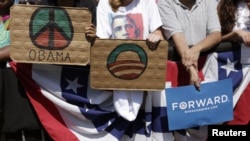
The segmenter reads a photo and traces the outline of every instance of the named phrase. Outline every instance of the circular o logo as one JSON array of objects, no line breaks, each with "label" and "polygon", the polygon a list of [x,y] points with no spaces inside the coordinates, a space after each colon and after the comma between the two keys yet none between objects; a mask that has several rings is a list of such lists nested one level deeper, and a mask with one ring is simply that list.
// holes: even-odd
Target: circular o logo
[{"label": "circular o logo", "polygon": [[178,105],[180,105],[180,109],[184,110],[185,109],[187,108],[187,103],[186,102],[182,102]]},{"label": "circular o logo", "polygon": [[[135,44],[134,44],[126,43],[128,44],[124,44],[120,45],[113,50],[108,57],[107,63],[107,67],[110,73],[114,76],[121,79],[128,80],[132,80],[138,78],[144,71],[147,65],[147,56],[145,51],[139,46]],[[124,53],[126,53],[131,52],[131,51],[136,53],[138,56],[139,60],[128,58],[121,60],[117,60],[118,56]]]},{"label": "circular o logo", "polygon": [[40,7],[33,13],[31,17],[29,26],[30,28],[30,38],[34,45],[39,48],[51,50],[60,50],[65,48],[69,45],[73,38],[73,28],[70,17],[69,16],[67,12],[64,8],[56,7]]}]

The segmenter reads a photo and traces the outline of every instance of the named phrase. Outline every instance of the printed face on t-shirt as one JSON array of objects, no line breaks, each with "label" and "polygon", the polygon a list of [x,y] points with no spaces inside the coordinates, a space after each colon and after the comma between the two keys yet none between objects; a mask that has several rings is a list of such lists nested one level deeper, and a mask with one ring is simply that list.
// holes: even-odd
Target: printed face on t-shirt
[{"label": "printed face on t-shirt", "polygon": [[112,33],[114,38],[119,39],[138,39],[139,35],[138,35],[139,33],[136,24],[134,20],[128,16],[124,15],[120,15],[113,17],[112,22]]}]

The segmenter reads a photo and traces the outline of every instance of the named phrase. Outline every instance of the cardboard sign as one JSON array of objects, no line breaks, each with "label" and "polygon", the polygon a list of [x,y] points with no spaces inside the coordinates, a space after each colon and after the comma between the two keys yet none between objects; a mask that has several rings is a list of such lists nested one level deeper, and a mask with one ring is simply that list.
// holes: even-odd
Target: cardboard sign
[{"label": "cardboard sign", "polygon": [[233,95],[232,78],[201,84],[201,90],[197,91],[193,85],[171,88],[166,88],[167,110],[168,118],[169,130],[185,129],[193,127],[220,123],[234,119],[233,118]]},{"label": "cardboard sign", "polygon": [[166,70],[166,64],[168,48],[168,43],[165,41],[161,41],[158,46],[157,50],[152,51],[148,47],[145,40],[128,40],[106,39],[97,39],[94,44],[91,48],[91,68],[90,77],[91,87],[95,89],[118,90],[165,90]]},{"label": "cardboard sign", "polygon": [[22,5],[13,5],[11,8],[10,15],[11,19],[10,26],[11,43],[10,46],[11,50],[10,55],[13,60],[17,62],[30,63],[52,64],[73,65],[85,65],[89,63],[90,43],[86,41],[84,31],[86,24],[91,23],[91,13],[85,8],[52,7],[46,6]]}]

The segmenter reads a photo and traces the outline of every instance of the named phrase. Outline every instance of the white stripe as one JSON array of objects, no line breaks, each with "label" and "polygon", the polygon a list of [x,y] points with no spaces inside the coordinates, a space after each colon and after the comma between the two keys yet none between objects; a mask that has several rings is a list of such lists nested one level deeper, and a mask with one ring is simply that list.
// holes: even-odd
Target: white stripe
[{"label": "white stripe", "polygon": [[211,53],[213,54],[209,54],[207,57],[207,59],[202,70],[204,77],[204,81],[202,83],[217,81],[219,77],[218,76],[218,66],[217,53]]},{"label": "white stripe", "polygon": [[244,65],[246,66],[242,66],[242,71],[243,73],[242,80],[238,88],[234,91],[233,102],[233,106],[234,108],[237,103],[244,90],[245,90],[249,83],[250,79],[250,66]]}]

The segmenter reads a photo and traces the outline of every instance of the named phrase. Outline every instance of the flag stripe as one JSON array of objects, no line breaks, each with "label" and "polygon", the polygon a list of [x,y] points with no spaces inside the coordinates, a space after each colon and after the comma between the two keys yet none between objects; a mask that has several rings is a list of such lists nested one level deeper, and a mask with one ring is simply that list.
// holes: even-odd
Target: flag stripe
[{"label": "flag stripe", "polygon": [[[28,64],[19,64],[15,65],[15,63],[11,63],[11,66],[15,72],[16,72],[18,77],[22,80],[23,85],[30,100],[35,109],[40,120],[44,127],[48,132],[51,137],[55,140],[60,141],[64,140],[67,141],[78,141],[78,140],[66,127],[64,122],[57,110],[53,103],[43,96],[42,94],[39,86],[35,85],[37,83],[28,78],[32,78],[31,75],[31,70],[32,65]],[[65,135],[63,136],[57,136],[59,135]],[[46,120],[49,119],[51,120]]]}]

